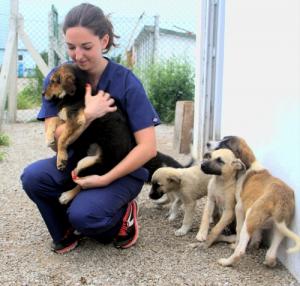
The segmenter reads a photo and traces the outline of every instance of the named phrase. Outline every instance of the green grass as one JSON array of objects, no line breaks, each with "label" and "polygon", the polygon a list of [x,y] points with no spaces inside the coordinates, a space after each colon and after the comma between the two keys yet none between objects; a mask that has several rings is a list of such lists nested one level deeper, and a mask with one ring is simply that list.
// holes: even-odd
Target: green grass
[{"label": "green grass", "polygon": [[17,104],[17,108],[20,109],[31,109],[41,105],[41,92],[35,87],[33,83],[31,83],[22,90],[18,95]]},{"label": "green grass", "polygon": [[9,146],[9,139],[8,135],[4,134],[5,133],[0,133],[0,145],[3,146]]},{"label": "green grass", "polygon": [[[3,146],[9,146],[9,138],[6,134],[2,133],[0,133],[0,147]],[[0,161],[3,161],[5,154],[4,152],[0,151]]]}]

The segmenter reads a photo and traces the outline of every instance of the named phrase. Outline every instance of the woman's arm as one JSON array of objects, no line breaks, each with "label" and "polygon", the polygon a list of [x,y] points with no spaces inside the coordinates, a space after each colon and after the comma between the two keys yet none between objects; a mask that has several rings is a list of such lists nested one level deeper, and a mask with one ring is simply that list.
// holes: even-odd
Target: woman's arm
[{"label": "woman's arm", "polygon": [[85,177],[80,178],[76,178],[74,181],[82,187],[83,189],[88,188],[105,186],[118,179],[134,171],[143,165],[157,154],[155,128],[153,126],[140,130],[134,133],[135,141],[136,139],[137,144],[123,160],[107,173],[101,176],[97,175],[93,175]]}]

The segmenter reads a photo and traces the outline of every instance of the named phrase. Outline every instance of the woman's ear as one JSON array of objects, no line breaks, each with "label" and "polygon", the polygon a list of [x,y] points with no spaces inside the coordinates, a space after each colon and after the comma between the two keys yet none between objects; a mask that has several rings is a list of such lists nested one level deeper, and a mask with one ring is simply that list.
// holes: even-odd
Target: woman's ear
[{"label": "woman's ear", "polygon": [[101,42],[102,50],[106,50],[107,48],[107,46],[109,42],[109,36],[110,35],[106,34],[100,39]]}]

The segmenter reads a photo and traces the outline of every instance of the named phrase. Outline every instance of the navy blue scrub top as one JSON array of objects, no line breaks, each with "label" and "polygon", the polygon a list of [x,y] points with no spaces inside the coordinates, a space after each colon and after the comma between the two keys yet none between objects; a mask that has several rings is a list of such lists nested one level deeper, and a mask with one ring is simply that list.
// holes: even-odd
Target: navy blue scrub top
[{"label": "navy blue scrub top", "polygon": [[[142,85],[138,78],[128,69],[123,66],[116,63],[107,58],[108,63],[97,85],[98,90],[103,90],[109,93],[127,115],[130,127],[133,132],[152,126],[160,125],[160,118],[150,102]],[[43,120],[48,117],[57,116],[58,111],[57,107],[53,101],[49,101],[42,97],[42,105],[37,117],[38,120]],[[148,176],[147,169],[141,168],[130,174],[140,179],[146,180]],[[50,78],[52,74],[56,69],[55,67],[44,80],[44,90],[49,83]]]}]

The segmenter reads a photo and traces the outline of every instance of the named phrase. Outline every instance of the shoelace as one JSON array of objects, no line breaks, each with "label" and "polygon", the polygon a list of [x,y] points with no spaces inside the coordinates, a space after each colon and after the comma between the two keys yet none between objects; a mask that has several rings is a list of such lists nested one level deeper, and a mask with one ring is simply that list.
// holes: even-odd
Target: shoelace
[{"label": "shoelace", "polygon": [[129,223],[128,222],[132,212],[132,207],[130,206],[131,207],[130,212],[127,218],[123,220],[119,233],[120,236],[125,236],[127,235],[127,231]]}]

